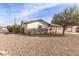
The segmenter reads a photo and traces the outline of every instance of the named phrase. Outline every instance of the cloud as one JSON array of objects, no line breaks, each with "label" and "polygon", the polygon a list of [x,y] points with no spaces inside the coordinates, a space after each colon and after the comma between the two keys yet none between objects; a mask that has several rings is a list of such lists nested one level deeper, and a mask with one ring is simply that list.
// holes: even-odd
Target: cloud
[{"label": "cloud", "polygon": [[44,17],[40,17],[28,18],[26,21],[26,18],[23,20],[24,22],[34,20],[40,19],[44,20],[49,23],[51,22],[52,18],[52,16],[48,16]]},{"label": "cloud", "polygon": [[[53,3],[55,4],[47,3],[40,3],[42,4],[38,3],[40,4],[36,3],[25,3],[21,4],[0,4],[0,22],[1,20],[0,25],[4,25],[13,24],[14,20],[14,15],[17,20],[17,23],[20,23],[21,20],[26,20],[27,18],[27,20],[31,19],[35,20],[36,19],[40,19],[40,18],[48,22],[50,22],[52,20],[52,16],[56,13],[60,12],[61,11],[66,7],[68,6],[69,8],[70,5],[74,5],[72,4],[62,4],[58,3],[60,4],[56,3],[58,4]],[[52,10],[52,11],[51,12],[51,10]]]},{"label": "cloud", "polygon": [[[20,14],[16,17],[24,17],[28,18],[28,16],[32,15],[39,12],[40,11],[46,8],[48,8],[53,7],[59,5],[57,4],[32,4],[28,7],[25,5],[24,4],[24,9],[22,9],[21,14]],[[26,7],[26,8],[25,9],[25,7]]]}]

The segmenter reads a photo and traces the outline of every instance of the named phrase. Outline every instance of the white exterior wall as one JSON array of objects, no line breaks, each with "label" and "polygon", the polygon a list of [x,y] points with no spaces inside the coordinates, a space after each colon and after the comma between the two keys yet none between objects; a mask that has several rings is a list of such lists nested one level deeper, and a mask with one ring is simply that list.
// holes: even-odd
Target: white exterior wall
[{"label": "white exterior wall", "polygon": [[73,27],[69,27],[66,31],[67,32],[76,32],[76,30],[77,26],[71,26]]},{"label": "white exterior wall", "polygon": [[52,28],[52,30],[48,30],[48,33],[56,33],[61,34],[63,30],[62,27],[58,26],[56,26],[52,27],[54,26],[51,27],[48,29]]},{"label": "white exterior wall", "polygon": [[72,28],[74,27],[71,27],[67,28],[66,32],[72,32]]},{"label": "white exterior wall", "polygon": [[72,28],[72,32],[76,32],[76,30],[77,26],[73,26]]},{"label": "white exterior wall", "polygon": [[33,23],[23,24],[22,23],[22,27],[24,27],[24,31],[26,34],[26,30],[29,29],[37,29],[39,24],[40,26],[41,24],[42,28],[48,28],[49,27],[46,23],[40,22],[31,22]]},{"label": "white exterior wall", "polygon": [[42,27],[43,28],[47,28],[48,26],[48,25],[41,22],[32,22],[34,23],[30,23],[25,26],[27,29],[39,28],[38,27],[40,24]]}]

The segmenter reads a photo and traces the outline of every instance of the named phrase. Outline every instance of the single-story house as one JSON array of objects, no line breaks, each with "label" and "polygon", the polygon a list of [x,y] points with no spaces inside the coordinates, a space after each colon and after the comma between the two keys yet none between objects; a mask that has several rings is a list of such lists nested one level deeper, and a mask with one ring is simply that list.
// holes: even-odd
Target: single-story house
[{"label": "single-story house", "polygon": [[[32,29],[34,33],[35,30],[38,30],[38,32],[41,31],[41,34],[42,33],[46,31],[48,33],[58,33],[62,32],[62,30],[61,26],[53,24],[51,24],[43,20],[39,19],[40,20],[36,20],[24,22],[22,20],[22,26],[24,29],[24,33],[30,32],[31,31],[32,33]],[[41,29],[42,29],[43,30],[41,30]]]},{"label": "single-story house", "polygon": [[56,24],[50,24],[52,25],[48,28],[48,32],[51,33],[62,33],[62,29],[63,30],[61,26]]},{"label": "single-story house", "polygon": [[72,27],[68,27],[66,31],[67,32],[79,32],[79,26],[70,26]]}]

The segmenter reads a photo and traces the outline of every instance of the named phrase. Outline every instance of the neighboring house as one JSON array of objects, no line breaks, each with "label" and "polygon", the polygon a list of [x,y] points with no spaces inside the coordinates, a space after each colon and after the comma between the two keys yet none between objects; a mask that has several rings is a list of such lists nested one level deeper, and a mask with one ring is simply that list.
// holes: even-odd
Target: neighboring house
[{"label": "neighboring house", "polygon": [[79,32],[79,26],[72,26],[68,28],[67,28],[66,32]]},{"label": "neighboring house", "polygon": [[[33,30],[33,29],[42,29],[42,31],[41,32],[44,32],[45,31],[45,28],[47,30],[48,33],[59,33],[62,32],[61,26],[58,25],[55,25],[55,24],[50,24],[47,22],[43,20],[33,20],[33,21],[22,22],[22,26],[24,28],[24,33],[27,33],[27,31],[30,31],[32,29]],[[43,30],[44,30],[44,31]]]},{"label": "neighboring house", "polygon": [[2,26],[0,26],[0,33],[3,32],[8,32],[7,28]]}]

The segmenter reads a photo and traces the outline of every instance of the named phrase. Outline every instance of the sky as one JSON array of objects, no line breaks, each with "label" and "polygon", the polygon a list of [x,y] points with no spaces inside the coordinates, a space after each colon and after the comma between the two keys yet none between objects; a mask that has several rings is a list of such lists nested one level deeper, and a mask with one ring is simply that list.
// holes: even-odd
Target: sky
[{"label": "sky", "polygon": [[17,24],[20,24],[21,20],[26,21],[33,20],[42,19],[48,22],[49,24],[51,22],[52,18],[54,15],[55,14],[60,12],[66,8],[74,5],[78,5],[79,4],[75,4],[61,3],[0,3],[0,26],[5,26],[14,24],[14,19],[15,19]]}]

